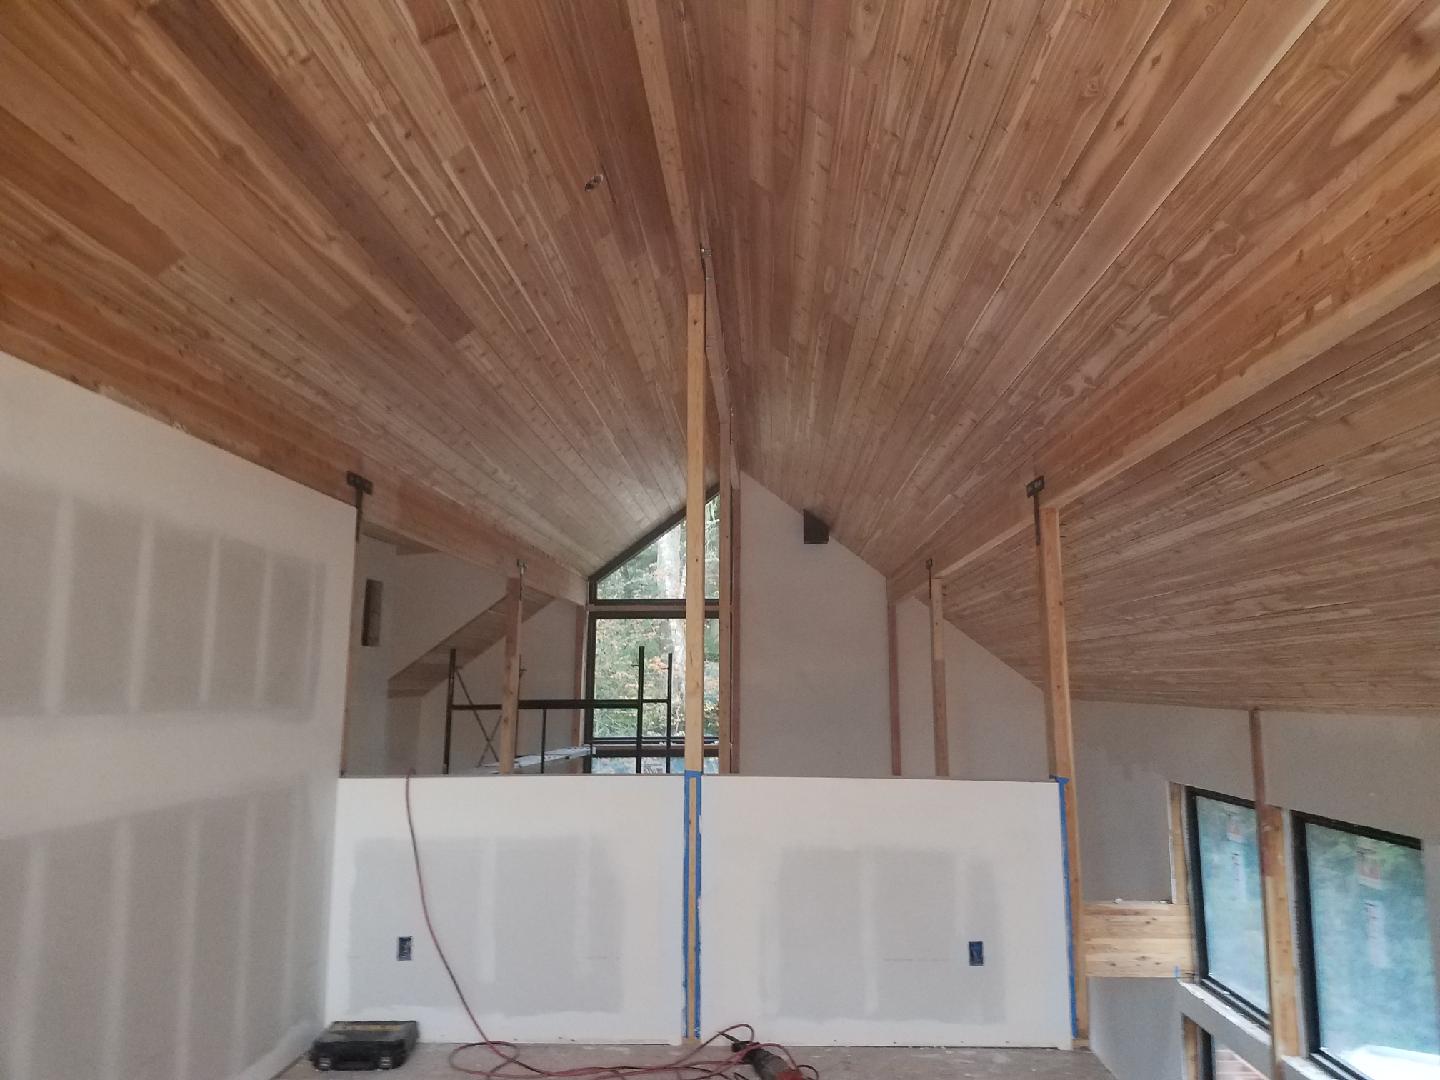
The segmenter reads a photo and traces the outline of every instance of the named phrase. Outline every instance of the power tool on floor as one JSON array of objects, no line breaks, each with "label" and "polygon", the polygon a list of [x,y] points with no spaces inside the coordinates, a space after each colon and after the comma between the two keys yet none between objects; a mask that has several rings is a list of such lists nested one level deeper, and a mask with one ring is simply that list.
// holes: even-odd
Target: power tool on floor
[{"label": "power tool on floor", "polygon": [[745,1051],[741,1061],[752,1069],[760,1080],[808,1080],[798,1068],[794,1067],[788,1061],[755,1043],[727,1036],[730,1040],[733,1050],[737,1052]]}]

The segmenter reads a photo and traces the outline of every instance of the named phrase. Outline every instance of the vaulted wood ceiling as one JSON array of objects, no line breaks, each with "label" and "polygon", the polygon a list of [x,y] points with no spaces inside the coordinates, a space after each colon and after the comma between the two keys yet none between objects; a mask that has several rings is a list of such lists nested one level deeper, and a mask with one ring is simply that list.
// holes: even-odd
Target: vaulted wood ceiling
[{"label": "vaulted wood ceiling", "polygon": [[[376,480],[372,511],[382,525],[495,561],[525,557],[540,589],[576,596],[578,579],[672,510],[683,497],[683,249],[710,247],[741,464],[792,504],[814,508],[902,594],[923,582],[927,558],[949,576],[950,613],[963,628],[1025,671],[1037,659],[1024,482],[1043,472],[1048,497],[1065,506],[1076,687],[1089,696],[1210,703],[1439,708],[1440,372],[1440,40],[1440,0],[634,0],[311,0],[15,0],[0,4],[0,347],[122,398],[319,489],[343,496],[347,468]],[[633,26],[653,6],[668,64],[699,237],[675,236]]]}]

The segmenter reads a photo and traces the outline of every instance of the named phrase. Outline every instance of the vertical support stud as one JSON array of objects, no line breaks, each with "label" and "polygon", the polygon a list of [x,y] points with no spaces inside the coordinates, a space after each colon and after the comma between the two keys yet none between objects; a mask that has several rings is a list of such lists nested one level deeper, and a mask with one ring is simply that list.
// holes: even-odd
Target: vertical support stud
[{"label": "vertical support stud", "polygon": [[1297,990],[1295,936],[1291,913],[1290,891],[1284,817],[1282,809],[1268,803],[1261,712],[1253,707],[1249,714],[1249,724],[1266,942],[1267,975],[1274,1077],[1282,1075],[1281,1064],[1285,1057],[1301,1055],[1301,1046]]},{"label": "vertical support stud", "polygon": [[685,624],[686,654],[684,696],[685,823],[684,940],[684,1036],[688,1041],[700,1038],[700,783],[704,762],[704,750],[705,504],[704,450],[706,396],[705,392],[704,319],[703,293],[691,292],[687,304],[687,465]]},{"label": "vertical support stud", "polygon": [[521,631],[523,619],[523,590],[524,562],[517,562],[517,573],[507,580],[506,613],[505,661],[500,733],[499,772],[507,775],[514,772],[517,740],[521,658]]},{"label": "vertical support stud", "polygon": [[731,773],[733,764],[731,719],[733,648],[731,635],[733,615],[732,577],[733,571],[732,535],[734,495],[732,469],[732,428],[729,416],[722,414],[719,420],[718,472],[719,532],[719,676],[718,699],[719,741],[719,773]]},{"label": "vertical support stud", "polygon": [[1037,516],[1044,683],[1050,772],[1061,783],[1064,808],[1067,879],[1066,884],[1069,911],[1074,991],[1073,1017],[1076,1040],[1088,1040],[1088,986],[1084,967],[1083,900],[1072,717],[1068,668],[1068,647],[1065,617],[1059,510],[1052,507],[1040,507]]},{"label": "vertical support stud", "polygon": [[894,598],[888,598],[886,612],[889,691],[889,719],[891,762],[891,776],[898,777],[902,775],[902,752],[901,739],[897,613]]},{"label": "vertical support stud", "polygon": [[929,580],[929,606],[931,635],[933,732],[935,775],[941,778],[950,777],[947,687],[944,644],[943,583],[933,575],[933,560],[927,560],[927,573]]}]

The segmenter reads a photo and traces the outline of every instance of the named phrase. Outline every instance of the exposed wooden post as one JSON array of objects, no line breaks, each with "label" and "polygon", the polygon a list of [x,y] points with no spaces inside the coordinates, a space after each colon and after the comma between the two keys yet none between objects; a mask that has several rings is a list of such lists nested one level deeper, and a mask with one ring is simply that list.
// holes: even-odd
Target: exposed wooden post
[{"label": "exposed wooden post", "polygon": [[741,647],[743,624],[741,599],[743,579],[741,571],[742,535],[742,504],[740,478],[737,473],[734,477],[734,496],[731,511],[731,606],[730,647],[731,666],[730,685],[730,711],[731,773],[740,773],[742,695],[742,651]]},{"label": "exposed wooden post", "polygon": [[[932,572],[929,579],[929,606],[931,635],[933,731],[935,776],[946,778],[950,776],[947,699],[944,641],[943,584]],[[933,571],[933,562],[927,560],[927,571]]]},{"label": "exposed wooden post", "polygon": [[1186,842],[1185,799],[1185,787],[1172,782],[1169,786],[1172,883],[1172,902],[1178,905],[1190,903],[1190,885],[1188,859],[1188,847]]},{"label": "exposed wooden post", "polygon": [[505,611],[506,627],[503,688],[500,731],[499,770],[501,774],[513,773],[516,754],[520,681],[521,630],[523,619],[523,596],[525,563],[517,562],[517,572],[508,579]]},{"label": "exposed wooden post", "polygon": [[685,708],[685,769],[697,772],[703,768],[704,640],[705,612],[705,513],[706,499],[704,463],[706,377],[704,364],[703,297],[693,293],[688,300],[687,429],[687,495],[685,525],[686,547],[685,621],[686,641]]},{"label": "exposed wooden post", "polygon": [[686,569],[685,602],[685,731],[684,735],[686,855],[685,860],[685,973],[684,1036],[689,1041],[700,1037],[700,953],[699,948],[700,818],[699,775],[703,770],[705,579],[705,512],[706,498],[704,468],[705,418],[704,305],[701,293],[691,293],[688,298]]},{"label": "exposed wooden post", "polygon": [[731,549],[734,495],[732,469],[732,429],[730,417],[722,411],[719,421],[718,471],[719,489],[719,609],[718,614],[719,660],[718,714],[719,728],[719,772],[730,773],[733,767],[731,713],[732,687],[732,589],[733,557]]},{"label": "exposed wooden post", "polygon": [[1257,707],[1248,713],[1266,939],[1267,976],[1274,1076],[1280,1076],[1283,1058],[1301,1054],[1294,931],[1292,921],[1283,811],[1269,803],[1267,794],[1261,713]]},{"label": "exposed wooden post", "polygon": [[895,600],[888,598],[886,611],[889,685],[889,721],[892,776],[898,777],[902,775],[902,756],[900,718],[897,616]]},{"label": "exposed wooden post", "polygon": [[1197,1024],[1188,1017],[1182,1017],[1183,1056],[1184,1080],[1203,1080],[1201,1057],[1201,1030]]},{"label": "exposed wooden post", "polygon": [[[580,605],[576,607],[574,682],[573,697],[578,700],[585,696],[586,672],[588,661],[588,611],[586,605]],[[573,710],[569,746],[579,746],[584,738],[584,709]],[[570,763],[569,771],[573,773],[584,772],[584,759],[576,759]]]},{"label": "exposed wooden post", "polygon": [[1067,889],[1072,949],[1075,1038],[1088,1040],[1088,992],[1084,961],[1083,902],[1072,719],[1068,667],[1068,649],[1065,619],[1059,511],[1053,507],[1037,507],[1036,523],[1039,552],[1039,568],[1048,752],[1051,775],[1061,782],[1065,821],[1065,841],[1067,857]]}]

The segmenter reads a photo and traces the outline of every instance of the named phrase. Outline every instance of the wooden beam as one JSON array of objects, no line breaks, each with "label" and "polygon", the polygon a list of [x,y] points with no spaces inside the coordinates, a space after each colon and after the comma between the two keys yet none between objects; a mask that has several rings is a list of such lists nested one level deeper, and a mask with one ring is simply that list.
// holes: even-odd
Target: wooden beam
[{"label": "wooden beam", "polygon": [[704,298],[696,291],[687,297],[687,460],[685,626],[686,655],[684,692],[685,714],[684,742],[686,819],[685,900],[685,973],[684,1038],[694,1041],[700,1037],[699,938],[700,775],[704,765],[704,730],[705,530],[706,495],[704,465],[706,405],[704,347]]},{"label": "wooden beam", "polygon": [[731,773],[740,773],[741,712],[742,700],[742,650],[741,645],[743,624],[741,600],[743,577],[741,572],[742,558],[742,491],[738,471],[734,476],[734,495],[731,513],[731,616],[730,647],[731,651],[730,704]]},{"label": "wooden beam", "polygon": [[[585,605],[578,605],[575,612],[575,634],[574,645],[575,653],[573,695],[576,700],[585,696],[585,681],[588,662],[588,612]],[[573,710],[571,726],[570,746],[579,746],[583,739],[584,710]],[[572,764],[572,772],[582,772],[584,767],[584,759],[576,759]]]},{"label": "wooden beam", "polygon": [[1201,1030],[1197,1024],[1188,1017],[1182,1017],[1182,1033],[1184,1080],[1203,1080],[1201,1057]]},{"label": "wooden beam", "polygon": [[1265,928],[1273,1075],[1280,1076],[1283,1058],[1301,1055],[1295,940],[1290,899],[1289,875],[1283,810],[1269,803],[1266,780],[1261,711],[1252,707],[1249,716],[1249,725]]},{"label": "wooden beam", "polygon": [[[719,489],[718,498],[719,520],[719,611],[718,615],[719,661],[718,711],[719,733],[719,771],[726,774],[732,771],[731,701],[732,697],[732,587],[733,559],[731,550],[733,507],[735,499],[732,468],[732,427],[728,415],[722,412],[720,416],[718,454]],[[707,328],[712,320],[706,318]]]},{"label": "wooden beam", "polygon": [[1189,905],[1191,897],[1185,815],[1185,787],[1172,782],[1169,786],[1169,809],[1172,891],[1172,903]]},{"label": "wooden beam", "polygon": [[[707,365],[717,414],[722,428],[733,425],[733,400],[731,388],[731,379],[725,347],[713,263],[713,254],[707,246],[701,251],[705,284],[705,324]],[[727,468],[734,475],[738,476],[738,455],[733,440],[728,449],[722,446],[720,450],[722,469]]]},{"label": "wooden beam", "polygon": [[929,583],[929,606],[931,641],[931,661],[934,763],[936,777],[950,777],[947,688],[944,641],[943,585],[939,578],[931,576]]},{"label": "wooden beam", "polygon": [[688,296],[687,403],[687,493],[685,523],[686,547],[685,620],[686,658],[685,685],[685,768],[697,772],[703,768],[703,741],[705,590],[705,520],[706,490],[704,469],[705,425],[704,300],[698,293]]},{"label": "wooden beam", "polygon": [[1067,854],[1067,890],[1072,940],[1075,1038],[1088,1039],[1088,994],[1086,977],[1082,879],[1072,717],[1069,681],[1059,510],[1049,506],[1039,509],[1039,579],[1045,678],[1043,687],[1046,702],[1047,742],[1051,775],[1061,782],[1065,814],[1065,842]]},{"label": "wooden beam", "polygon": [[520,688],[521,640],[525,563],[517,564],[517,572],[508,578],[506,597],[506,627],[499,755],[499,771],[504,774],[514,773],[518,727],[518,708]]},{"label": "wooden beam", "polygon": [[897,611],[895,601],[889,600],[886,609],[889,688],[889,721],[891,760],[891,775],[897,777],[903,775],[900,712],[900,689],[898,655]]},{"label": "wooden beam", "polygon": [[658,0],[629,0],[629,13],[641,69],[643,82],[676,238],[686,295],[703,297],[704,285],[700,254],[701,238],[692,209],[679,127],[672,73],[664,44]]}]

